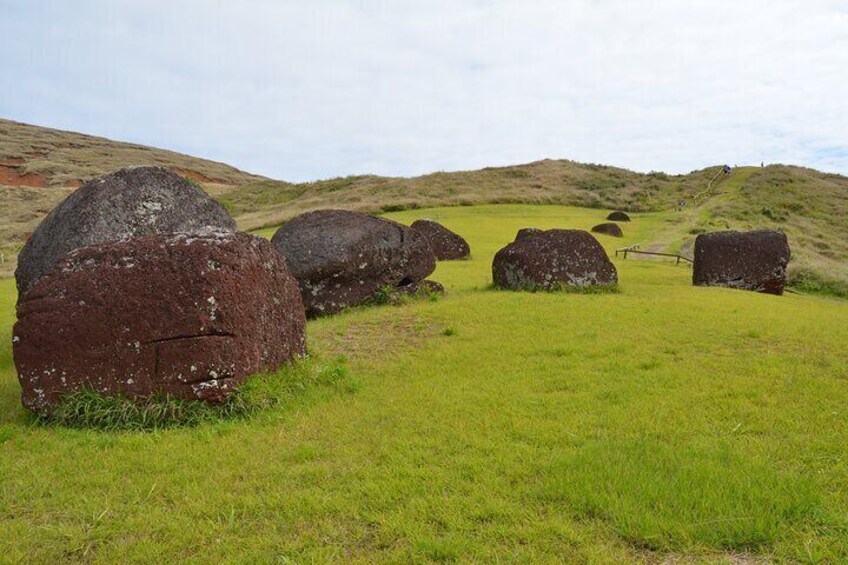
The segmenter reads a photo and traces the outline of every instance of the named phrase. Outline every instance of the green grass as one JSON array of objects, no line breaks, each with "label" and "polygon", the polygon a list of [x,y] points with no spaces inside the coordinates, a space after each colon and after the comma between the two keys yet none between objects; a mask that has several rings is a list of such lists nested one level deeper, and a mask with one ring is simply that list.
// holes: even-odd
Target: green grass
[{"label": "green grass", "polygon": [[704,544],[721,549],[739,551],[757,551],[779,539],[786,528],[804,527],[806,523],[828,525],[834,518],[819,516],[821,496],[812,478],[781,472],[761,462],[752,462],[726,442],[668,443],[651,437],[632,440],[608,441],[589,441],[577,452],[563,458],[546,471],[546,479],[540,491],[540,500],[568,506],[577,519],[605,521],[619,536],[637,546],[657,551],[685,550],[695,544]]},{"label": "green grass", "polygon": [[224,421],[251,417],[261,411],[295,402],[301,394],[308,392],[314,387],[332,387],[353,392],[358,386],[358,380],[349,378],[342,357],[328,364],[315,359],[304,359],[270,374],[252,376],[232,395],[223,403],[216,405],[197,400],[183,400],[165,395],[157,395],[141,401],[122,396],[106,397],[92,390],[79,390],[65,396],[57,408],[41,418],[42,423],[74,428],[110,431],[141,431],[196,426],[203,423]]},{"label": "green grass", "polygon": [[[605,214],[598,209],[505,205],[404,211],[389,215],[404,222],[429,216],[464,235],[472,246],[471,260],[440,263],[432,278],[445,284],[448,294],[439,301],[416,300],[397,307],[360,308],[308,323],[309,349],[325,360],[343,354],[357,394],[346,394],[333,387],[314,387],[253,417],[150,432],[111,432],[33,425],[22,408],[9,350],[14,295],[12,281],[0,281],[0,529],[0,555],[12,562],[537,562],[602,563],[653,562],[737,563],[755,557],[785,562],[839,563],[848,561],[848,302],[797,294],[777,297],[724,289],[691,287],[691,268],[663,261],[613,259],[619,271],[621,292],[609,295],[491,291],[491,258],[522,226],[590,228]],[[608,250],[647,240],[665,225],[663,214],[635,214],[622,239],[598,236]]]}]

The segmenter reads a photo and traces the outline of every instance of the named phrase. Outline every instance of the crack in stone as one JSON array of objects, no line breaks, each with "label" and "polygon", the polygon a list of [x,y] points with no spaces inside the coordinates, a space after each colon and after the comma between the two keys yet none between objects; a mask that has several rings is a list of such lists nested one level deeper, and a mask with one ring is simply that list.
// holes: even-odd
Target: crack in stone
[{"label": "crack in stone", "polygon": [[236,334],[229,332],[219,331],[221,332],[213,332],[198,334],[181,335],[162,338],[142,342],[142,345],[155,344],[172,341],[208,337],[236,337]]}]

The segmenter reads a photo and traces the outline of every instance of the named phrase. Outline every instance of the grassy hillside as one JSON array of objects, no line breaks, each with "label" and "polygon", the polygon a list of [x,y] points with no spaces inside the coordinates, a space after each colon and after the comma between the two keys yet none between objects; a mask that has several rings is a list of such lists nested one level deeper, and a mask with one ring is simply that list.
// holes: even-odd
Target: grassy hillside
[{"label": "grassy hillside", "polygon": [[7,276],[14,271],[16,254],[29,234],[49,211],[84,181],[106,174],[130,165],[158,165],[165,166],[186,177],[201,183],[211,194],[219,194],[236,186],[258,181],[265,178],[244,172],[225,164],[189,156],[170,151],[70,132],[41,127],[0,119],[0,276]]},{"label": "grassy hillside", "polygon": [[663,248],[690,256],[696,234],[727,229],[778,229],[788,234],[792,252],[790,264],[790,284],[799,290],[831,294],[848,298],[848,178],[793,166],[774,165],[763,168],[745,167],[737,169],[715,186],[714,192],[697,205],[684,207],[681,211],[668,213],[664,228],[656,232],[653,248]]},{"label": "grassy hillside", "polygon": [[[472,246],[472,260],[439,264],[433,278],[446,284],[448,295],[438,301],[357,310],[308,323],[309,348],[321,363],[343,353],[358,390],[315,394],[277,406],[252,419],[150,433],[111,433],[33,426],[22,409],[10,353],[14,284],[0,280],[0,529],[0,553],[11,562],[304,562],[403,563],[454,562],[681,563],[848,562],[848,395],[845,345],[848,341],[848,302],[796,294],[778,297],[724,289],[691,287],[691,268],[670,263],[613,259],[620,273],[621,294],[514,293],[489,289],[491,258],[522,226],[589,228],[605,215],[600,209],[506,205],[403,211],[389,216],[404,222],[431,216],[465,236]],[[667,227],[668,212],[637,214],[622,240],[600,236],[607,249],[652,240]]]},{"label": "grassy hillside", "polygon": [[[793,166],[774,165],[763,168],[741,167],[727,177],[720,175],[712,193],[703,194],[721,167],[712,167],[684,175],[642,174],[619,168],[560,160],[545,160],[527,164],[470,171],[440,172],[413,178],[358,176],[295,184],[253,176],[221,164],[154,149],[0,120],[0,171],[4,162],[18,174],[15,186],[0,186],[0,276],[13,272],[16,252],[46,212],[63,199],[76,182],[131,164],[164,164],[192,177],[226,206],[246,231],[277,225],[300,212],[318,208],[337,207],[378,213],[427,207],[501,203],[557,204],[596,208],[666,212],[663,228],[656,231],[652,240],[640,241],[644,248],[679,250],[690,255],[692,242],[699,232],[720,229],[776,228],[788,232],[793,253],[790,270],[792,284],[797,288],[848,297],[848,178]],[[40,175],[48,188],[29,185],[20,179]],[[686,204],[678,211],[680,200]]]},{"label": "grassy hillside", "polygon": [[220,196],[223,203],[236,216],[244,230],[275,225],[305,210],[333,206],[375,213],[440,205],[468,205],[486,203],[518,203],[559,204],[633,211],[663,211],[663,224],[648,239],[637,242],[645,249],[680,252],[691,257],[694,239],[699,232],[732,229],[779,229],[789,234],[793,257],[790,264],[790,283],[797,289],[848,297],[848,178],[793,166],[741,167],[709,184],[721,169],[717,166],[677,177],[658,173],[644,175],[616,168],[563,161],[546,160],[525,165],[450,173],[437,173],[414,178],[352,177],[302,184],[291,184],[269,181],[244,186]]},{"label": "grassy hillside", "polygon": [[523,165],[489,168],[473,171],[440,172],[412,178],[365,176],[348,177],[298,184],[270,181],[252,183],[221,196],[221,200],[246,230],[278,224],[300,212],[330,205],[373,213],[427,207],[503,203],[559,204],[598,208],[619,208],[635,211],[654,211],[672,208],[679,199],[699,191],[718,167],[683,175],[672,176],[661,173],[642,174],[615,167],[549,159]]},{"label": "grassy hillside", "polygon": [[246,173],[228,165],[170,151],[71,132],[29,125],[8,120],[0,119],[0,185],[11,186],[56,187],[74,187],[89,179],[132,165],[159,165],[169,167],[197,181],[214,184],[239,185],[264,178]]}]

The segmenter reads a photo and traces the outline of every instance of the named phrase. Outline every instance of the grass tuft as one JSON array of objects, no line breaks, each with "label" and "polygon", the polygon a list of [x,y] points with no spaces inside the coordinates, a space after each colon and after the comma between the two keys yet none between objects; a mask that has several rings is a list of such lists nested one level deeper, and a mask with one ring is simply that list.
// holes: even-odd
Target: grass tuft
[{"label": "grass tuft", "polygon": [[827,278],[818,272],[800,267],[790,271],[787,281],[787,285],[790,289],[809,294],[813,294],[848,299],[848,281]]},{"label": "grass tuft", "polygon": [[67,395],[49,416],[39,418],[40,423],[80,429],[93,429],[107,431],[143,431],[196,426],[202,423],[246,418],[260,411],[283,405],[308,389],[319,387],[336,387],[348,393],[357,392],[361,385],[358,380],[349,377],[344,358],[339,357],[331,364],[322,364],[313,359],[303,360],[270,374],[253,376],[247,380],[223,403],[217,405],[198,400],[184,400],[161,394],[142,399],[134,399],[124,396],[106,396],[89,389],[76,391]]},{"label": "grass tuft", "polygon": [[561,284],[558,288],[554,289],[557,292],[561,292],[571,294],[589,294],[593,295],[600,294],[617,294],[621,292],[619,285],[615,282],[610,284],[602,285],[587,285],[583,286],[575,285]]},{"label": "grass tuft", "polygon": [[560,283],[551,288],[535,286],[528,286],[518,289],[510,289],[498,287],[497,285],[491,284],[487,287],[491,290],[506,291],[518,291],[536,293],[534,292],[556,293],[594,295],[609,294],[617,294],[621,293],[620,286],[616,283],[601,285],[572,285],[565,283]]},{"label": "grass tuft", "polygon": [[435,302],[441,299],[443,294],[429,287],[425,284],[421,284],[414,292],[407,292],[401,289],[387,285],[382,287],[365,301],[362,305],[369,306],[389,305],[398,306],[402,306],[417,301],[426,301]]}]

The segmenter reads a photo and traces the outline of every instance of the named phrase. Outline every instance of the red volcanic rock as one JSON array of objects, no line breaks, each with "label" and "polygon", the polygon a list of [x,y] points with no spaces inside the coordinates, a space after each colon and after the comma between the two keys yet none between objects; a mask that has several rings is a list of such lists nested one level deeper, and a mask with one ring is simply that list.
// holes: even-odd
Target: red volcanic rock
[{"label": "red volcanic rock", "polygon": [[536,228],[529,227],[529,228],[520,228],[516,234],[515,240],[517,240],[532,236],[543,232],[543,230]]},{"label": "red volcanic rock", "polygon": [[418,233],[399,223],[361,213],[341,210],[320,210],[299,215],[283,225],[272,238],[272,243],[284,257],[299,285],[308,318],[335,313],[347,307],[367,302],[375,293],[415,284],[425,279],[435,268],[435,257],[427,241]]},{"label": "red volcanic rock", "polygon": [[432,220],[426,219],[420,219],[411,224],[410,229],[418,233],[428,241],[432,249],[437,260],[451,260],[467,258],[470,254],[470,248],[467,242],[462,237],[438,223]]},{"label": "red volcanic rock", "polygon": [[13,352],[26,407],[47,415],[65,393],[87,388],[102,394],[144,397],[161,392],[179,398],[222,402],[247,375],[272,370],[305,352],[305,317],[297,284],[280,256],[266,240],[240,233],[219,233],[200,236],[181,234],[160,234],[80,248],[68,254],[22,296],[17,307],[18,320],[14,327]]},{"label": "red volcanic rock", "polygon": [[580,230],[551,229],[518,239],[500,250],[495,256],[492,267],[494,284],[498,287],[517,290],[554,289],[561,285],[578,286],[607,285],[617,283],[617,272],[603,248],[590,233]]},{"label": "red volcanic rock", "polygon": [[591,229],[592,232],[605,234],[616,237],[623,237],[623,232],[621,228],[615,223],[603,223],[595,226]]},{"label": "red volcanic rock", "polygon": [[632,221],[631,220],[628,214],[622,211],[614,211],[609,214],[606,219],[611,221],[626,222]]},{"label": "red volcanic rock", "polygon": [[693,284],[697,286],[722,286],[778,295],[782,295],[786,281],[786,271],[790,255],[790,250],[786,234],[771,230],[761,230],[746,232],[727,231],[702,234],[696,237],[694,251]]}]

